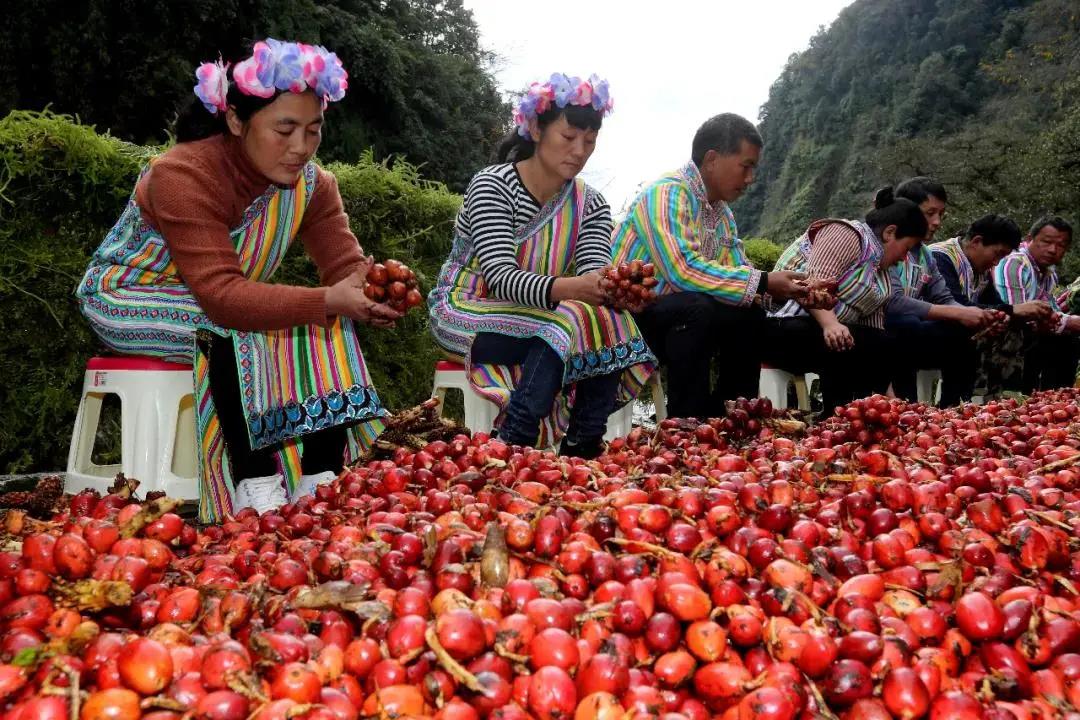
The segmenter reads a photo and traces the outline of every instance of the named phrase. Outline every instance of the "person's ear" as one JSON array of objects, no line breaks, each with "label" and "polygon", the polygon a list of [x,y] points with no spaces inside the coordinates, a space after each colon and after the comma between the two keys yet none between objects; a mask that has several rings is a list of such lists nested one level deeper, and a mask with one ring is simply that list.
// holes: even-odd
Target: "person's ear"
[{"label": "person's ear", "polygon": [[229,106],[226,112],[226,123],[229,130],[232,135],[239,137],[241,136],[243,128],[243,123],[240,119],[232,106]]},{"label": "person's ear", "polygon": [[539,143],[541,136],[541,131],[536,120],[532,119],[529,123],[529,132],[530,136],[534,143]]},{"label": "person's ear", "polygon": [[882,232],[882,239],[884,243],[892,243],[897,241],[897,237],[896,233],[897,229],[897,225],[887,225]]}]

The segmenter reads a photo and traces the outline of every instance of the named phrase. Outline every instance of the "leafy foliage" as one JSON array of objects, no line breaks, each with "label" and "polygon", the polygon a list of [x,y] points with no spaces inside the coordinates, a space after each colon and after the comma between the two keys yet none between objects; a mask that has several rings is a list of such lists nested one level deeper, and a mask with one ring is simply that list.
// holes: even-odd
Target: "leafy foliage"
[{"label": "leafy foliage", "polygon": [[[73,292],[92,254],[127,202],[139,169],[160,148],[132,145],[56,114],[17,111],[0,120],[0,332],[6,351],[0,359],[0,403],[6,410],[0,417],[0,473],[63,468],[87,357],[103,351],[77,307]],[[448,252],[453,218],[461,201],[442,184],[422,179],[416,167],[404,162],[376,162],[369,151],[354,164],[332,163],[327,166],[337,177],[350,224],[365,251],[379,259],[395,257],[413,266],[426,289]],[[422,400],[430,391],[431,368],[437,352],[429,336],[424,312],[414,311],[393,332],[362,328],[363,351],[383,402],[398,409]],[[297,242],[293,245],[274,281],[309,285],[317,275]]]},{"label": "leafy foliage", "polygon": [[[934,176],[949,188],[950,211],[939,238],[957,233],[986,211],[1009,214],[1023,227],[1046,211],[1075,216],[1080,203],[1080,86],[1080,8],[1071,0],[913,0],[901,4],[884,0],[858,0],[842,12],[833,25],[813,38],[808,51],[792,56],[762,109],[760,128],[766,143],[757,183],[734,208],[741,228],[782,242],[798,236],[813,218],[828,216],[862,217],[876,188],[919,173]],[[1075,247],[1064,268],[1068,277],[1080,272],[1080,252]]]},{"label": "leafy foliage", "polygon": [[249,53],[252,42],[268,35],[326,46],[338,54],[350,76],[347,98],[330,108],[321,155],[328,160],[355,161],[365,149],[372,148],[377,159],[393,155],[424,163],[424,174],[462,190],[476,168],[485,165],[509,115],[490,72],[492,57],[480,49],[475,21],[460,0],[184,0],[157,4],[140,0],[89,0],[77,4],[60,0],[29,0],[5,7],[5,21],[0,27],[0,70],[8,80],[0,89],[0,116],[15,108],[39,110],[48,106],[110,131],[116,137],[139,143],[162,143],[175,116],[192,102],[195,65],[219,56],[235,61]]},{"label": "leafy foliage", "polygon": [[783,250],[780,246],[766,238],[755,237],[744,240],[744,248],[747,256],[753,266],[759,270],[772,271]]}]

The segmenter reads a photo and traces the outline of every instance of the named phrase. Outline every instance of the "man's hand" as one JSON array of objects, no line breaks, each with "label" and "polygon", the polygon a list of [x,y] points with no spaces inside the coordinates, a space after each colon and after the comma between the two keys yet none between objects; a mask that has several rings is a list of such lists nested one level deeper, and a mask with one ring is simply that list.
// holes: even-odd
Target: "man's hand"
[{"label": "man's hand", "polygon": [[848,327],[838,322],[824,326],[823,331],[825,343],[828,349],[837,352],[841,352],[846,351],[854,347],[854,340]]},{"label": "man's hand", "polygon": [[982,329],[990,326],[996,323],[998,319],[997,313],[993,310],[970,306],[958,306],[951,308],[951,318],[967,328],[974,330]]},{"label": "man's hand", "polygon": [[1050,305],[1043,301],[1030,301],[1013,306],[1013,316],[1021,320],[1030,321],[1042,322],[1048,319],[1052,315],[1053,311]]},{"label": "man's hand", "polygon": [[787,271],[768,272],[767,283],[767,292],[775,298],[800,300],[806,298],[809,292],[809,286],[805,281],[807,276],[803,273]]}]

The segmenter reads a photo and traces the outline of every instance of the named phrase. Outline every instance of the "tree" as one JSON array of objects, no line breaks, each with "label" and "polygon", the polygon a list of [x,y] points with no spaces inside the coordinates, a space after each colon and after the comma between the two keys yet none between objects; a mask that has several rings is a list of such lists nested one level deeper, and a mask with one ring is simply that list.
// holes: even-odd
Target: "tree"
[{"label": "tree", "polygon": [[0,69],[10,81],[0,88],[0,117],[12,109],[51,109],[72,114],[123,139],[141,143],[162,143],[177,113],[192,102],[193,73],[197,63],[215,58],[242,59],[255,39],[271,36],[322,44],[337,52],[350,75],[349,94],[330,110],[321,156],[325,160],[355,161],[365,149],[372,148],[379,159],[395,154],[423,166],[425,175],[461,189],[476,170],[489,162],[491,151],[508,122],[509,113],[491,74],[492,57],[480,47],[477,25],[461,0],[181,0],[165,3],[142,0],[89,0],[80,4],[60,0],[30,0],[7,7],[0,37]]}]

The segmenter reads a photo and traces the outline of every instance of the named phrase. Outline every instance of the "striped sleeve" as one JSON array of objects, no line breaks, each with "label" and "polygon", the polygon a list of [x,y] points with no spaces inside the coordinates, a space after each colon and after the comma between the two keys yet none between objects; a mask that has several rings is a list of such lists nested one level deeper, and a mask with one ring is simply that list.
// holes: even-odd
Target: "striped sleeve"
[{"label": "striped sleeve", "polygon": [[613,228],[610,206],[600,193],[592,192],[590,201],[587,203],[575,249],[575,271],[579,275],[598,270],[612,263],[612,254],[611,239]]},{"label": "striped sleeve", "polygon": [[810,277],[828,279],[837,279],[857,262],[860,256],[861,242],[859,234],[852,228],[840,223],[831,223],[821,228],[814,237],[808,261],[807,272]]},{"label": "striped sleeve", "polygon": [[699,250],[690,192],[678,183],[662,181],[647,189],[638,200],[633,211],[639,237],[645,244],[660,279],[681,291],[708,293],[720,301],[732,305],[748,305],[752,302],[761,278],[761,272],[749,266],[730,267],[704,257]]},{"label": "striped sleeve", "polygon": [[1020,254],[1012,254],[1000,261],[993,271],[993,283],[998,294],[1004,303],[1014,305],[1037,299],[1037,284],[1031,269]]},{"label": "striped sleeve", "polygon": [[491,173],[480,173],[472,181],[466,192],[462,211],[468,221],[474,248],[484,280],[492,297],[530,307],[551,308],[550,293],[556,278],[527,271],[522,268],[517,258],[514,230],[515,208],[512,190],[504,180]]}]

